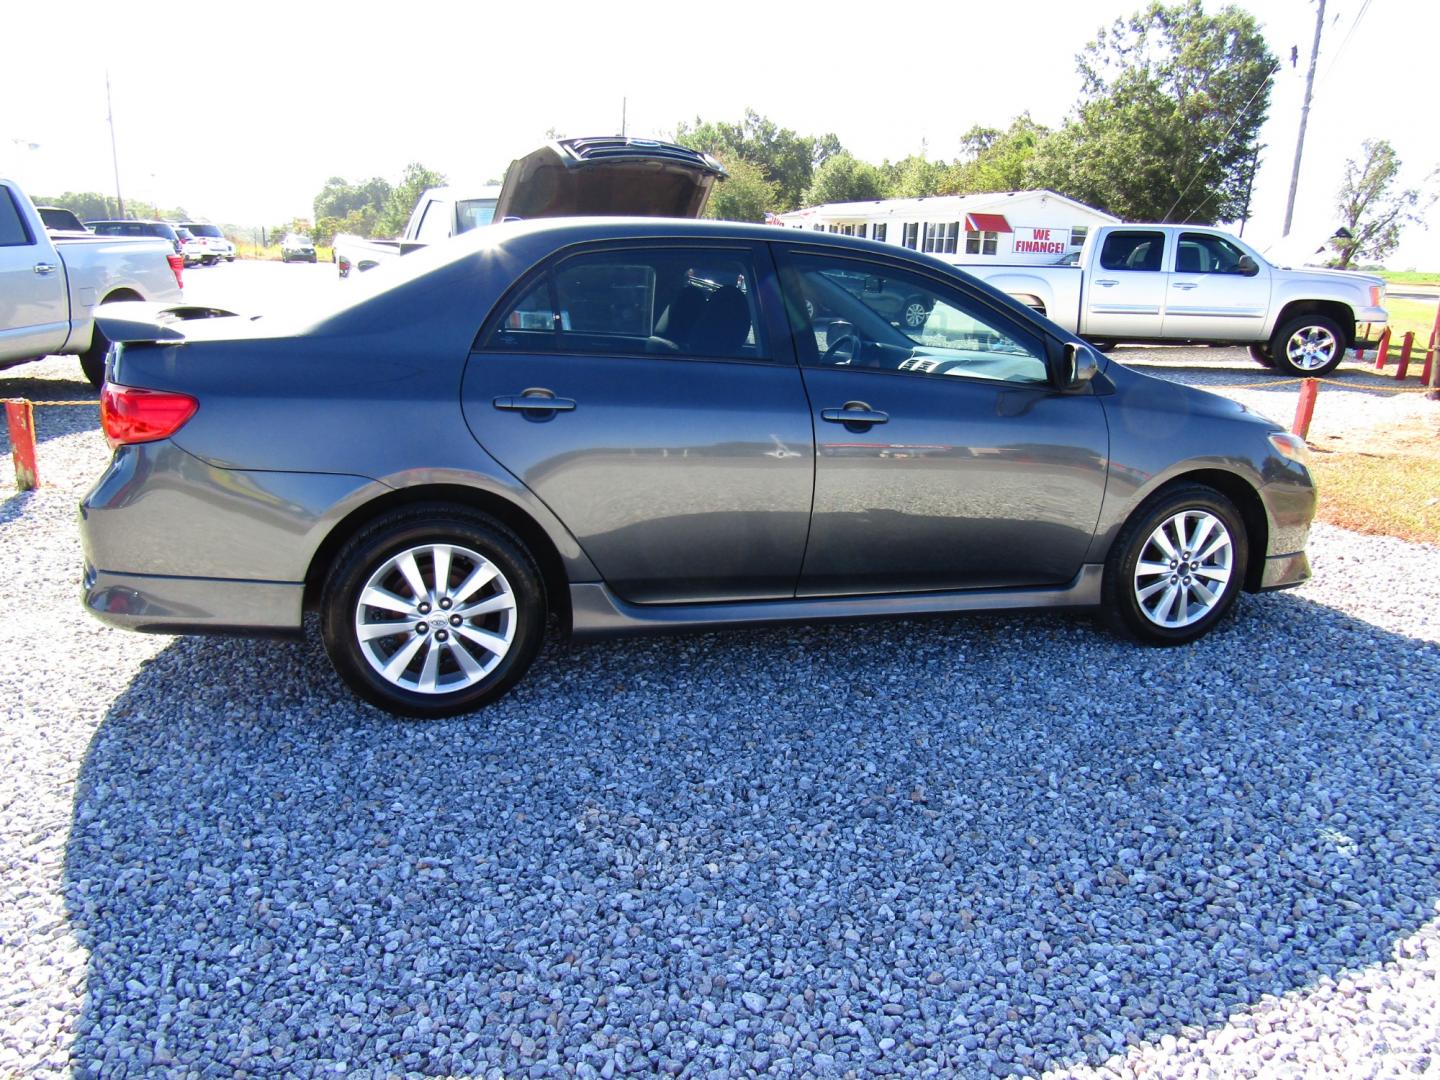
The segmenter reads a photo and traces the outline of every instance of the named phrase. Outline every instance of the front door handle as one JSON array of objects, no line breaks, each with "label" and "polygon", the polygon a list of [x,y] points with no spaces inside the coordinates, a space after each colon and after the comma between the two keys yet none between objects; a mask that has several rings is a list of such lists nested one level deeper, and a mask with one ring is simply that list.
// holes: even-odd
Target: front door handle
[{"label": "front door handle", "polygon": [[541,413],[568,412],[576,409],[577,403],[572,399],[556,397],[550,390],[526,389],[521,395],[507,395],[496,397],[493,401],[494,407],[499,410]]},{"label": "front door handle", "polygon": [[1176,282],[1172,284],[1174,288],[1185,290],[1192,290],[1198,287],[1198,283],[1188,282]]},{"label": "front door handle", "polygon": [[847,403],[843,408],[822,410],[821,417],[825,421],[850,425],[869,425],[886,423],[889,418],[888,413],[872,410],[866,403],[853,401]]},{"label": "front door handle", "polygon": [[47,275],[55,272],[58,268],[56,265],[42,262],[34,265],[33,270],[35,274]]},{"label": "front door handle", "polygon": [[1104,287],[1111,287],[1118,284],[1118,280],[1112,279],[1105,279],[1101,280],[1096,280],[1095,284]]}]

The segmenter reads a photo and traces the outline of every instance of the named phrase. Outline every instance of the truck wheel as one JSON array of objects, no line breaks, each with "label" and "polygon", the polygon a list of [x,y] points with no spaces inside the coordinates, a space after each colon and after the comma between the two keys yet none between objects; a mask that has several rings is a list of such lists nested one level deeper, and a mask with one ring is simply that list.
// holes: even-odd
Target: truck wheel
[{"label": "truck wheel", "polygon": [[81,370],[92,387],[99,388],[104,382],[106,357],[111,343],[97,325],[93,330],[91,346],[79,356]]},{"label": "truck wheel", "polygon": [[1268,344],[1255,343],[1248,346],[1248,351],[1252,360],[1264,367],[1271,368],[1275,366],[1274,357]]},{"label": "truck wheel", "polygon": [[1346,338],[1338,322],[1329,316],[1317,313],[1310,313],[1294,317],[1282,324],[1271,339],[1269,347],[1277,369],[1292,376],[1303,377],[1321,377],[1337,367],[1344,355]]},{"label": "truck wheel", "polygon": [[404,717],[435,718],[473,711],[502,696],[521,677],[540,648],[546,612],[544,585],[539,571],[522,541],[497,521],[455,505],[427,504],[395,511],[366,526],[343,547],[330,571],[320,601],[322,638],[335,669],[356,694],[385,710]]}]

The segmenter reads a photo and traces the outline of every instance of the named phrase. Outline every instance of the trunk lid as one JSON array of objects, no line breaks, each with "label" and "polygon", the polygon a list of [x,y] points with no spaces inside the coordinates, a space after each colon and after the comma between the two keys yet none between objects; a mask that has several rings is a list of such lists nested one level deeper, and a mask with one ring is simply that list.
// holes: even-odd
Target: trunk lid
[{"label": "trunk lid", "polygon": [[700,218],[715,182],[728,176],[721,164],[707,154],[679,145],[651,140],[610,137],[556,140],[511,163],[496,206],[494,220],[573,216],[648,216]]}]

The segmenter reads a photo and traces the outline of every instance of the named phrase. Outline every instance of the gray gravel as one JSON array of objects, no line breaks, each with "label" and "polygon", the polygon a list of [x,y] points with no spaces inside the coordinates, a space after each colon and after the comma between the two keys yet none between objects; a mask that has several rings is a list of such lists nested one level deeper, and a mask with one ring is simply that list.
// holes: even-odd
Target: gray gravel
[{"label": "gray gravel", "polygon": [[[79,611],[74,504],[106,456],[87,409],[40,413],[42,491],[20,496],[0,479],[0,536],[14,568],[0,583],[4,695],[0,718],[0,1074],[103,1076],[676,1075],[1403,1075],[1440,1069],[1439,587],[1436,550],[1317,527],[1314,583],[1293,593],[1245,598],[1229,625],[1192,648],[1161,652],[1120,643],[1081,618],[1028,616],[893,622],[578,645],[553,642],[511,697],[475,718],[420,724],[393,721],[345,694],[314,643],[139,636],[105,629]],[[0,377],[7,395],[81,397],[72,361],[52,360]]]}]

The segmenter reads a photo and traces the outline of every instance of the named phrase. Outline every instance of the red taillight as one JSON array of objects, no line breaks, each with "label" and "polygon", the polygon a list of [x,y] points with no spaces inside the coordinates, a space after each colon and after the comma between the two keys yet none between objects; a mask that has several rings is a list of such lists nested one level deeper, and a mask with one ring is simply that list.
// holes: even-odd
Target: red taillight
[{"label": "red taillight", "polygon": [[166,257],[170,267],[175,277],[177,283],[177,287],[183,288],[183,276],[184,260],[183,255],[177,254],[171,254]]},{"label": "red taillight", "polygon": [[186,394],[130,387],[107,383],[102,388],[100,398],[102,429],[111,448],[122,445],[147,442],[168,438],[181,428],[198,410],[198,400]]}]

